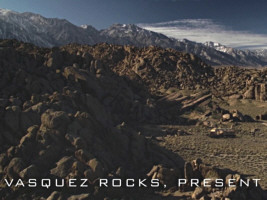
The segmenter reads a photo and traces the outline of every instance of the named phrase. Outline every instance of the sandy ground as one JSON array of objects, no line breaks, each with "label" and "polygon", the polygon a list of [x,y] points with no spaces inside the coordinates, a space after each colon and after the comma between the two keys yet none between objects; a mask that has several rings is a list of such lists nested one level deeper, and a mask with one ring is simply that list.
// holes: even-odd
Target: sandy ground
[{"label": "sandy ground", "polygon": [[[247,176],[249,178],[254,178],[261,179],[260,184],[266,191],[267,187],[267,126],[261,122],[255,123],[241,123],[235,124],[233,128],[236,134],[236,138],[211,138],[207,135],[210,129],[202,126],[173,126],[161,125],[163,126],[148,125],[143,127],[143,131],[148,135],[152,136],[152,139],[161,146],[166,148],[177,154],[187,161],[191,161],[197,158],[201,158],[205,163],[222,168],[227,168]],[[188,133],[188,135],[168,134],[163,130],[167,128],[177,130],[182,130]],[[256,127],[259,129],[256,133],[255,138],[250,132],[250,130]]]}]

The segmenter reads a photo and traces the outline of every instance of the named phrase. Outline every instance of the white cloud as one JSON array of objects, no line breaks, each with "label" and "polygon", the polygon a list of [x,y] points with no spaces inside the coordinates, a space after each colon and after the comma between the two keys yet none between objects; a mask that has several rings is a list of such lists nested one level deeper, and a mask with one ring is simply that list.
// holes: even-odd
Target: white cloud
[{"label": "white cloud", "polygon": [[158,23],[150,24],[137,24],[141,27],[151,31],[158,32],[177,39],[187,39],[193,41],[204,43],[204,42],[209,41],[218,42],[222,44],[230,47],[239,48],[256,49],[263,48],[267,49],[267,35],[259,34],[252,33],[243,31],[236,31],[232,30],[209,19],[182,19],[184,20],[179,20],[167,22]]}]

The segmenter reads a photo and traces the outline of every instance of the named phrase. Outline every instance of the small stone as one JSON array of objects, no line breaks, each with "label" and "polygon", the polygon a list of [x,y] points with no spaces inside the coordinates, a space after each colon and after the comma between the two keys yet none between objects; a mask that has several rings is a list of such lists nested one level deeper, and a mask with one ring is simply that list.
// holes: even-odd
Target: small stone
[{"label": "small stone", "polygon": [[229,114],[224,114],[222,117],[223,121],[229,121],[231,119],[231,115]]}]

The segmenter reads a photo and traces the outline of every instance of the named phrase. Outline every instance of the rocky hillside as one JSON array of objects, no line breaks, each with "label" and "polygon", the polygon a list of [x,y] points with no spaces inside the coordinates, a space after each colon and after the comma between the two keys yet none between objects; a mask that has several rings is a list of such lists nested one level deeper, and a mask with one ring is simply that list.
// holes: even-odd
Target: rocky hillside
[{"label": "rocky hillside", "polygon": [[0,9],[0,38],[5,39],[16,39],[20,41],[27,42],[44,47],[51,47],[69,44],[69,43],[88,44],[90,45],[105,42],[113,44],[128,45],[132,45],[140,47],[151,46],[149,45],[158,46],[164,48],[172,48],[181,51],[194,54],[198,56],[208,63],[214,65],[228,65],[251,66],[263,66],[267,65],[266,53],[264,54],[260,51],[245,51],[237,50],[225,47],[226,51],[219,49],[210,43],[208,44],[203,44],[185,40],[177,40],[158,33],[152,32],[134,25],[116,24],[104,30],[99,31],[89,25],[77,26],[72,24],[66,20],[45,18],[40,15],[31,13],[19,13],[7,10]]},{"label": "rocky hillside", "polygon": [[[110,68],[127,61],[127,47],[111,46],[104,44],[93,47],[85,46],[66,46],[61,48],[47,49],[41,49],[28,44],[19,43],[15,41],[1,41],[0,46],[1,67],[0,71],[1,81],[0,87],[1,91],[0,105],[1,109],[0,160],[0,171],[1,183],[0,196],[6,199],[40,199],[40,195],[46,198],[50,195],[55,195],[52,188],[48,190],[37,189],[26,193],[24,189],[17,190],[4,187],[4,178],[21,178],[25,180],[32,177],[63,178],[67,180],[71,178],[88,178],[91,182],[89,189],[84,192],[90,193],[90,198],[103,199],[108,191],[94,192],[94,181],[100,177],[143,177],[152,167],[156,163],[160,163],[170,167],[183,167],[183,160],[150,143],[145,137],[139,134],[126,125],[129,123],[148,119],[156,109],[152,105],[147,103],[146,99],[152,96],[145,86],[116,73]],[[62,191],[63,198],[81,191]],[[134,51],[144,51],[136,48],[130,48]]]},{"label": "rocky hillside", "polygon": [[[129,46],[120,46],[105,44],[101,44],[93,46],[69,45],[51,49],[41,48],[12,40],[1,40],[0,45],[0,152],[0,196],[4,199],[80,199],[129,198],[129,190],[109,188],[98,188],[98,178],[147,178],[156,177],[160,179],[160,184],[169,188],[175,186],[177,178],[189,177],[204,178],[216,177],[226,179],[232,176],[222,170],[205,165],[198,159],[191,163],[186,162],[177,155],[159,146],[153,142],[142,133],[136,130],[136,126],[145,123],[167,124],[173,122],[177,124],[187,122],[180,117],[182,112],[211,97],[206,92],[204,98],[200,95],[186,98],[174,95],[168,96],[166,91],[171,88],[182,89],[209,89],[220,77],[215,75],[228,70],[215,71],[197,57],[170,49],[163,49],[155,47],[140,48]],[[33,189],[25,187],[16,188],[15,183],[9,188],[4,179],[22,179],[26,185],[29,178],[39,179],[43,178],[68,180],[84,178],[88,179],[88,187],[84,189],[56,188],[52,187],[48,189],[39,187]],[[245,195],[245,199],[264,199],[262,190],[252,184],[249,188],[233,190],[229,187],[219,191],[220,195],[227,197]],[[198,199],[205,194],[213,194],[211,190],[200,193],[197,188],[192,197]],[[145,199],[144,194],[149,191],[139,189],[133,195],[140,199]],[[194,190],[186,185],[181,191]]]}]

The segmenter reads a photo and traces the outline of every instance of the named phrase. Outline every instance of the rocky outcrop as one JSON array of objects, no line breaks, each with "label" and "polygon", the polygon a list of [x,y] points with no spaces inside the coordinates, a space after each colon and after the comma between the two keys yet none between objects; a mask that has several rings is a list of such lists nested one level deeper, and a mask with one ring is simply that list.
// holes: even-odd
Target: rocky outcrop
[{"label": "rocky outcrop", "polygon": [[[155,47],[139,48],[128,46],[118,46],[103,44],[92,46],[70,45],[58,48],[48,49],[39,48],[12,40],[1,40],[0,45],[0,145],[0,196],[6,199],[46,199],[103,199],[107,196],[120,197],[128,192],[117,193],[113,190],[97,188],[97,182],[100,178],[153,177],[160,178],[162,184],[167,184],[170,188],[178,177],[207,177],[207,174],[217,175],[217,171],[207,167],[198,160],[188,164],[184,167],[184,161],[179,156],[160,147],[136,130],[136,124],[143,123],[169,123],[171,118],[175,123],[180,123],[180,115],[183,111],[182,106],[190,110],[195,106],[211,99],[211,92],[210,85],[218,79],[212,68],[195,56],[175,51],[170,49],[166,50]],[[57,191],[53,188],[27,190],[26,187],[16,188],[14,184],[10,188],[5,184],[4,179],[21,179],[25,181],[30,177],[39,178],[61,179],[67,180],[85,178],[90,181],[86,193],[82,190],[61,189]],[[205,88],[209,91],[184,98],[176,94],[168,96],[167,92],[170,88],[183,89],[196,89]],[[176,105],[175,109],[171,108],[172,112],[165,112],[169,105]],[[236,118],[240,118],[240,113],[235,111]],[[151,170],[149,177],[145,175]]]},{"label": "rocky outcrop", "polygon": [[[256,95],[258,100],[260,100],[260,95],[263,102],[264,100],[264,86],[266,83],[266,76],[267,70],[263,68],[263,69],[260,70],[251,68],[250,69],[235,67],[217,67],[219,68],[215,68],[215,72],[216,78],[214,78],[214,93],[218,93],[221,97],[223,95],[226,97],[233,97],[233,95],[240,95],[245,99],[256,99]],[[258,93],[255,91],[256,86],[259,87],[256,85],[263,85],[261,89],[257,89]]]},{"label": "rocky outcrop", "polygon": [[[126,124],[132,121],[151,120],[158,114],[152,104],[143,100],[152,97],[152,90],[139,84],[144,81],[151,85],[146,77],[140,78],[140,83],[137,83],[127,79],[127,74],[123,74],[123,67],[133,73],[131,68],[124,64],[133,58],[126,58],[126,47],[112,46],[104,44],[95,47],[83,46],[68,46],[53,50],[39,49],[33,46],[13,41],[1,41],[1,48],[0,52],[1,62],[0,74],[1,78],[1,97],[6,100],[1,103],[1,129],[0,138],[1,145],[0,162],[1,184],[6,186],[0,190],[2,198],[13,199],[18,197],[31,198],[36,195],[37,190],[25,193],[23,187],[17,190],[14,185],[9,189],[3,179],[22,179],[27,182],[27,178],[60,178],[65,180],[83,178],[87,178],[90,182],[90,188],[94,188],[96,181],[100,178],[116,176],[142,177],[154,163],[161,163],[169,167],[182,167],[183,163],[182,159],[174,155],[166,157],[166,151],[153,144]],[[52,199],[59,195],[52,188],[42,193],[43,197]],[[72,199],[81,199],[88,198],[88,194],[75,196],[71,191],[63,196]],[[141,53],[140,49],[129,47],[134,51]],[[144,53],[149,54],[150,49],[146,49]],[[119,65],[119,69],[112,68]],[[39,199],[40,195],[34,198]],[[102,195],[107,195],[104,191]]]},{"label": "rocky outcrop", "polygon": [[[256,188],[257,183],[251,180],[247,179],[239,174],[229,173],[228,171],[209,166],[203,163],[202,163],[201,159],[197,159],[190,162],[185,162],[184,169],[180,171],[176,169],[165,168],[160,165],[154,166],[151,170],[147,175],[153,179],[161,179],[160,183],[164,186],[173,187],[177,187],[181,191],[186,191],[194,189],[194,191],[191,196],[193,200],[200,200],[205,199],[209,200],[214,199],[233,199],[233,200],[264,199],[264,193],[258,185]],[[246,184],[244,187],[244,183]]]}]

